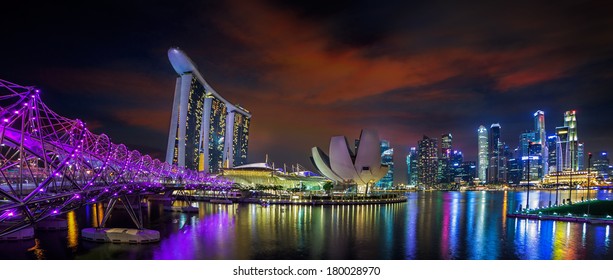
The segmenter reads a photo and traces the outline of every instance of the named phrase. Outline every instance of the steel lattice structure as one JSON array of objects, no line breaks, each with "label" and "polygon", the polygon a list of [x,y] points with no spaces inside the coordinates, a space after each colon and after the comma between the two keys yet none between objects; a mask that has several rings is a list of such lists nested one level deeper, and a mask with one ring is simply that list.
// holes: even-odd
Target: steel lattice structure
[{"label": "steel lattice structure", "polygon": [[132,194],[141,194],[147,192],[161,192],[180,185],[182,189],[191,189],[230,188],[230,182],[220,180],[205,174],[161,162],[137,151],[128,149],[125,145],[112,143],[107,135],[91,133],[81,120],[65,118],[54,112],[41,101],[39,90],[31,86],[25,87],[0,79],[0,236],[12,233],[32,225],[46,218],[68,212],[89,203],[95,203]]}]

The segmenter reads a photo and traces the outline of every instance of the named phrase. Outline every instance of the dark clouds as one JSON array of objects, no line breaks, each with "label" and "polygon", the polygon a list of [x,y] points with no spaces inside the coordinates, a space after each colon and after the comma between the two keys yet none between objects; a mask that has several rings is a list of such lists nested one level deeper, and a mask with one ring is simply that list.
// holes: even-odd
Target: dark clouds
[{"label": "dark clouds", "polygon": [[561,124],[563,111],[577,109],[580,141],[585,141],[587,151],[611,150],[613,115],[611,107],[613,84],[613,28],[612,5],[604,1],[558,1],[554,2],[514,1],[501,4],[488,1],[268,1],[141,1],[88,3],[66,6],[50,2],[42,6],[24,2],[3,9],[0,78],[27,85],[36,84],[45,90],[45,99],[59,114],[85,119],[96,131],[108,133],[112,139],[160,156],[164,153],[175,75],[166,59],[166,49],[178,45],[194,60],[209,83],[228,100],[241,104],[253,113],[249,159],[260,162],[267,153],[273,161],[308,165],[308,149],[315,144],[325,149],[331,135],[343,135],[356,139],[361,128],[375,128],[396,147],[396,162],[400,173],[404,168],[405,151],[425,134],[435,138],[451,131],[457,148],[463,150],[468,160],[475,160],[477,126],[499,122],[502,126],[502,138],[512,147],[516,146],[520,132],[533,128],[532,113],[540,109],[545,111],[548,133]]}]

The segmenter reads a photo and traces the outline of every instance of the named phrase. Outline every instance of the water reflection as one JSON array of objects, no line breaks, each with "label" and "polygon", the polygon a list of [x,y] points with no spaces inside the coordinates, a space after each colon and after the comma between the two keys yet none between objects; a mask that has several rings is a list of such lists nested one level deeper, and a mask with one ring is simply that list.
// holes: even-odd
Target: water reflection
[{"label": "water reflection", "polygon": [[[167,212],[161,203],[149,203],[144,212],[146,227],[160,231],[161,239],[160,243],[145,245],[101,244],[83,241],[78,237],[82,227],[98,226],[105,206],[101,204],[87,206],[67,214],[68,230],[55,232],[37,232],[34,241],[1,242],[0,258],[7,259],[254,259],[613,259],[613,252],[610,248],[609,226],[555,221],[538,221],[506,218],[507,211],[517,210],[527,197],[526,192],[423,192],[408,194],[408,202],[386,205],[355,205],[321,206],[273,205],[266,207],[254,204],[240,204],[222,205],[196,202],[200,210],[196,213]],[[106,223],[111,227],[132,227],[131,220],[125,210],[117,209]],[[555,201],[555,192],[530,191],[530,203],[532,207],[548,205],[551,198]],[[613,193],[600,191],[597,195],[601,199],[611,199]],[[581,198],[585,193],[573,191],[573,197]],[[561,191],[559,197],[568,197],[568,191]]]}]

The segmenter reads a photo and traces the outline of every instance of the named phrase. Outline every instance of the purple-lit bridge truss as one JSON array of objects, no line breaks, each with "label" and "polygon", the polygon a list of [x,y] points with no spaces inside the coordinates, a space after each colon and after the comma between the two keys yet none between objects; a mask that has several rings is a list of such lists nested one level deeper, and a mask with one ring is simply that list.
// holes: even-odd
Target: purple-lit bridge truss
[{"label": "purple-lit bridge truss", "polygon": [[[229,189],[232,183],[214,178],[209,175],[161,162],[137,151],[128,149],[125,145],[112,143],[107,135],[97,135],[88,130],[82,121],[62,117],[51,110],[40,99],[39,91],[33,87],[27,87],[0,80],[0,236],[7,235],[33,225],[47,218],[71,211],[86,204],[108,201],[106,218],[117,201],[121,200],[130,209],[129,198],[137,196],[139,201],[142,194],[167,192],[178,189],[185,190]],[[132,220],[142,229],[142,218],[136,217],[135,211],[129,211]]]}]

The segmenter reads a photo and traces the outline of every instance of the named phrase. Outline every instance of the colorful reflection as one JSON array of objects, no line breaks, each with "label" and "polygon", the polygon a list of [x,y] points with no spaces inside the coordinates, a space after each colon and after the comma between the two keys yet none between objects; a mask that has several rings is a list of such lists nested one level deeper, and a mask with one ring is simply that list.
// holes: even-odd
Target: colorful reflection
[{"label": "colorful reflection", "polygon": [[[103,244],[79,241],[79,231],[84,227],[97,226],[102,219],[103,205],[98,204],[67,213],[68,231],[61,234],[37,233],[41,238],[27,246],[7,245],[12,250],[23,251],[17,254],[0,254],[4,258],[101,259],[427,259],[613,259],[610,241],[610,226],[604,225],[506,218],[506,213],[525,203],[526,192],[424,192],[408,193],[408,202],[388,205],[344,205],[328,206],[306,205],[272,205],[265,207],[255,204],[229,204],[191,203],[199,208],[197,213],[165,212],[163,204],[151,202],[144,213],[146,227],[160,231],[161,239],[160,243],[145,245]],[[118,227],[132,226],[126,210],[116,209],[107,222],[107,226]],[[535,191],[530,193],[530,205],[548,205],[551,196],[555,202],[555,192]],[[599,192],[597,196],[612,199],[613,193]],[[568,192],[560,191],[559,197],[567,196]],[[583,193],[577,192],[579,199]]]}]

